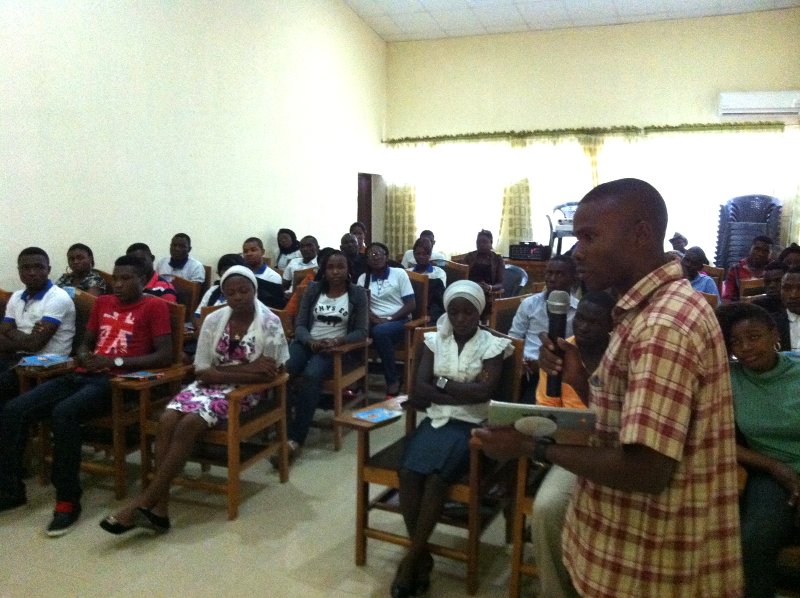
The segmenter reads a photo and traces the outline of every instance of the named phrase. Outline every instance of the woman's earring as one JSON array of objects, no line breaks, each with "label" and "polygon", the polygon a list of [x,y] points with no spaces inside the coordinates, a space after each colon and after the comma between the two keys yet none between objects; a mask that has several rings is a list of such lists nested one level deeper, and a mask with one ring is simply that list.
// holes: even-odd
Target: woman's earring
[{"label": "woman's earring", "polygon": [[776,352],[780,352],[781,347],[780,342],[776,342],[774,346],[775,353]]}]

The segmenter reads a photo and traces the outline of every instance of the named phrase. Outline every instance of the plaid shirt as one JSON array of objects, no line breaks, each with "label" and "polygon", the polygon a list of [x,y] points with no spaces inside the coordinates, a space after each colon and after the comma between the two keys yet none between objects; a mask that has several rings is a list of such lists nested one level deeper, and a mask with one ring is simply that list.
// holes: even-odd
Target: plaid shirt
[{"label": "plaid shirt", "polygon": [[678,462],[669,486],[658,495],[618,490],[580,478],[567,516],[563,542],[564,559],[577,589],[583,595],[612,598],[633,597],[713,598],[742,596],[742,583],[734,424],[728,364],[723,339],[713,311],[682,277],[680,264],[671,262],[646,275],[620,299],[614,309],[615,328],[603,360],[590,380],[592,403],[597,415],[594,443],[599,446],[644,445]]}]

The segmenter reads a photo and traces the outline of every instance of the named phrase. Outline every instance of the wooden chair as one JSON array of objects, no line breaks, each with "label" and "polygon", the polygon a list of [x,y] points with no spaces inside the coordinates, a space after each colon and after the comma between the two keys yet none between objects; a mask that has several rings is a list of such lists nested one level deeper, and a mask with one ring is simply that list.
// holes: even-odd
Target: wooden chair
[{"label": "wooden chair", "polygon": [[11,297],[13,293],[2,289],[0,289],[0,318],[4,317],[7,304]]},{"label": "wooden chair", "polygon": [[202,284],[201,292],[201,296],[210,288],[212,280],[212,267],[208,265],[203,265],[205,276],[204,282]]},{"label": "wooden chair", "polygon": [[83,460],[81,466],[81,470],[100,475],[113,476],[115,494],[118,501],[127,495],[127,455],[139,449],[139,425],[141,404],[164,404],[173,396],[188,370],[187,366],[182,365],[184,333],[185,309],[181,304],[168,303],[172,333],[172,366],[154,371],[161,372],[162,376],[155,380],[133,380],[115,377],[112,381],[111,410],[109,414],[92,419],[84,425],[85,444],[90,444],[111,454],[111,462]]},{"label": "wooden chair", "polygon": [[[369,513],[374,510],[398,513],[397,496],[399,485],[398,470],[406,438],[416,426],[416,415],[414,411],[406,411],[405,436],[384,449],[373,454],[370,449],[370,432],[398,421],[397,419],[374,423],[357,418],[348,413],[338,417],[339,423],[354,428],[358,434],[357,454],[355,563],[360,566],[366,563],[367,539],[375,539],[403,546],[410,544],[407,537],[370,522]],[[466,516],[460,516],[446,510],[445,515],[440,522],[467,530],[468,538],[457,547],[429,543],[430,553],[467,563],[467,593],[473,595],[477,592],[480,536],[497,514],[507,506],[505,500],[485,492],[500,480],[506,481],[507,468],[486,469],[480,454],[480,442],[474,438],[470,443],[470,471],[463,480],[450,486],[448,500],[466,505]],[[505,360],[502,381],[506,387],[498,395],[518,400],[523,367],[522,362],[523,340],[511,339],[515,349],[514,354]],[[414,329],[412,350],[415,354],[421,350],[424,333],[436,329],[430,327]],[[370,501],[370,488],[372,484],[386,488]],[[411,365],[415,375],[417,363],[416,358]],[[413,385],[408,392],[413,397]],[[490,330],[494,334],[506,337]]]},{"label": "wooden chair", "polygon": [[715,294],[711,293],[706,293],[701,291],[697,291],[702,294],[712,308],[716,308],[719,303],[719,296]]},{"label": "wooden chair", "polygon": [[186,322],[191,322],[194,314],[200,302],[202,286],[200,282],[193,282],[178,276],[174,276],[171,281],[177,296],[177,302],[185,307],[186,317]]},{"label": "wooden chair", "polygon": [[514,317],[522,301],[532,296],[532,294],[528,294],[496,299],[489,320],[489,328],[508,335]]},{"label": "wooden chair", "polygon": [[463,263],[463,261],[466,257],[468,253],[463,253],[465,254],[455,254],[451,255],[450,260],[450,261],[458,263]]},{"label": "wooden chair", "polygon": [[[325,381],[323,385],[323,392],[331,394],[333,398],[334,414],[333,424],[334,442],[334,451],[340,451],[342,444],[342,437],[345,428],[336,420],[344,414],[346,408],[350,409],[358,405],[364,405],[366,401],[366,393],[361,394],[355,393],[349,400],[345,395],[348,389],[362,380],[366,381],[368,370],[368,350],[372,340],[368,338],[362,341],[341,345],[330,350],[334,359],[332,377]],[[344,358],[348,355],[357,357],[353,363],[347,364]]]},{"label": "wooden chair", "polygon": [[464,280],[468,279],[469,271],[469,266],[452,261],[446,260],[442,260],[440,267],[445,271],[447,278],[447,282],[448,286],[458,280]]},{"label": "wooden chair", "polygon": [[[181,475],[175,478],[172,484],[226,495],[228,520],[236,519],[241,501],[241,471],[276,453],[279,457],[279,477],[281,484],[289,480],[288,445],[286,426],[286,384],[290,376],[283,371],[271,382],[241,386],[230,393],[227,397],[229,408],[228,418],[204,433],[189,460],[200,463],[206,471],[211,465],[227,468],[227,476],[222,480],[204,476],[198,480]],[[157,433],[160,411],[153,403],[141,398],[139,411],[141,432],[140,447],[142,458],[142,485],[146,487],[154,473],[154,455],[150,444]],[[266,394],[256,407],[240,415],[240,402],[247,396],[256,393]],[[277,433],[273,439],[266,434],[270,428],[277,428]]]},{"label": "wooden chair", "polygon": [[740,299],[747,297],[764,293],[764,278],[752,278],[750,279],[743,279],[739,281]]},{"label": "wooden chair", "polygon": [[724,279],[725,273],[725,269],[712,266],[708,265],[703,265],[702,271],[706,273],[709,277],[713,278],[717,286],[718,291],[721,295],[722,289],[722,283]]},{"label": "wooden chair", "polygon": [[319,269],[315,267],[310,269],[298,270],[293,273],[292,289],[298,288],[302,282],[307,276],[309,274],[309,270],[315,274],[316,274]]},{"label": "wooden chair", "polygon": [[535,466],[528,457],[520,457],[517,462],[516,484],[514,498],[514,513],[512,525],[512,543],[511,574],[509,580],[509,589],[508,594],[509,598],[519,598],[520,593],[521,575],[535,578],[539,576],[535,563],[525,562],[524,556],[525,531],[527,518],[531,516],[533,509],[533,501],[536,488],[530,489],[529,484],[531,468]]},{"label": "wooden chair", "polygon": [[[416,307],[412,313],[411,318],[405,325],[405,334],[403,343],[395,348],[395,360],[406,364],[409,360],[412,351],[413,333],[416,328],[428,325],[428,298],[429,284],[430,280],[427,275],[411,272],[407,272],[412,286],[414,290]],[[405,388],[407,392],[411,387],[412,381],[410,368],[405,367]]]},{"label": "wooden chair", "polygon": [[[60,365],[48,368],[17,368],[20,394],[26,392],[36,385],[58,376],[71,372],[74,368],[74,363],[70,361]],[[73,299],[76,308],[75,329],[75,335],[73,341],[72,350],[73,356],[83,342],[90,313],[95,301],[95,296],[76,289],[75,295]],[[38,432],[39,480],[42,485],[48,484],[48,474],[47,465],[51,460],[50,429],[45,422],[38,426]]]}]

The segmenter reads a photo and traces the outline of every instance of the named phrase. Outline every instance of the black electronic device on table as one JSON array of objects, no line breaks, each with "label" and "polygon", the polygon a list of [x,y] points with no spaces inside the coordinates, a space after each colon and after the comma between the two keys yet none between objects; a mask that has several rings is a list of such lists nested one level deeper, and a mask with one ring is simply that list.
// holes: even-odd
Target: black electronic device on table
[{"label": "black electronic device on table", "polygon": [[551,249],[549,245],[542,245],[535,242],[520,242],[520,244],[509,245],[509,258],[517,260],[546,261],[550,259]]}]

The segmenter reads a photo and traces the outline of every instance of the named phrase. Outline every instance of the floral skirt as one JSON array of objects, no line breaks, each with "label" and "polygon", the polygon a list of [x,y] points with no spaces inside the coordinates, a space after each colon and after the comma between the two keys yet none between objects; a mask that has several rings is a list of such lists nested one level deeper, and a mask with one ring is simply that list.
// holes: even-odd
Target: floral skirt
[{"label": "floral skirt", "polygon": [[[175,410],[184,413],[195,413],[205,420],[209,427],[214,427],[221,420],[227,419],[228,413],[228,403],[227,396],[237,385],[225,384],[218,384],[206,385],[196,381],[180,391],[168,404],[166,408]],[[250,394],[240,402],[242,413],[252,409],[258,402],[260,394]]]}]

